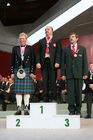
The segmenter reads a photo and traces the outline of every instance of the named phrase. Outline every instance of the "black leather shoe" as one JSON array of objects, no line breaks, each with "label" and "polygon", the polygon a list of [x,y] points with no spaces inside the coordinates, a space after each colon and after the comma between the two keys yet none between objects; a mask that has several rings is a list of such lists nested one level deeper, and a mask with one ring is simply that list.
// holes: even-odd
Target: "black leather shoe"
[{"label": "black leather shoe", "polygon": [[29,115],[29,114],[28,110],[24,110],[24,115]]},{"label": "black leather shoe", "polygon": [[26,104],[24,111],[24,115],[29,115],[28,106]]},{"label": "black leather shoe", "polygon": [[13,115],[21,115],[21,107],[18,106],[17,108],[17,112]]},{"label": "black leather shoe", "polygon": [[86,119],[90,119],[92,117],[88,115],[84,118]]},{"label": "black leather shoe", "polygon": [[48,98],[46,96],[44,99],[43,97],[43,102],[49,102]]},{"label": "black leather shoe", "polygon": [[49,99],[49,102],[56,103],[56,100],[54,99]]},{"label": "black leather shoe", "polygon": [[75,115],[75,113],[74,112],[70,112],[69,115]]},{"label": "black leather shoe", "polygon": [[82,114],[80,112],[76,112],[75,115],[80,115],[80,118],[82,118]]}]

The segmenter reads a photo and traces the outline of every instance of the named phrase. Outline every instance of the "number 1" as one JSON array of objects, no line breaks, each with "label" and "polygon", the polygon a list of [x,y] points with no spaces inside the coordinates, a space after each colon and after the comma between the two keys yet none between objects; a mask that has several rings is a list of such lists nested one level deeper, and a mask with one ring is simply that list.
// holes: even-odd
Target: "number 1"
[{"label": "number 1", "polygon": [[43,106],[40,106],[41,110],[41,114],[43,114]]}]

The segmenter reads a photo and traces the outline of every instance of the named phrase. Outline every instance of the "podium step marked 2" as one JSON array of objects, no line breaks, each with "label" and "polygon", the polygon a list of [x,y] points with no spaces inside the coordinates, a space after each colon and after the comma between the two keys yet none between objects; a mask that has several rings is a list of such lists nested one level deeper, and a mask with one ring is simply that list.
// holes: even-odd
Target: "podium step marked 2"
[{"label": "podium step marked 2", "polygon": [[7,116],[7,120],[6,127],[9,128],[23,128],[40,129],[80,129],[80,116],[78,115],[56,115],[56,103],[31,103],[30,106],[30,115],[28,116],[21,115],[17,116],[13,115]]}]

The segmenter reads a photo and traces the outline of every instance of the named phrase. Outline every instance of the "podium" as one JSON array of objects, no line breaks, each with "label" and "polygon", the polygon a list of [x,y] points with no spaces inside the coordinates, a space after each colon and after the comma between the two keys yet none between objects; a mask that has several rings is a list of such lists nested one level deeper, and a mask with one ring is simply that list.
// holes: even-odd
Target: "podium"
[{"label": "podium", "polygon": [[18,129],[23,128],[40,129],[80,129],[80,115],[58,115],[56,112],[56,105],[58,104],[54,103],[31,103],[30,106],[30,114],[29,116],[21,115],[15,116],[17,115],[11,115],[7,116],[6,127],[9,128],[16,128]]}]

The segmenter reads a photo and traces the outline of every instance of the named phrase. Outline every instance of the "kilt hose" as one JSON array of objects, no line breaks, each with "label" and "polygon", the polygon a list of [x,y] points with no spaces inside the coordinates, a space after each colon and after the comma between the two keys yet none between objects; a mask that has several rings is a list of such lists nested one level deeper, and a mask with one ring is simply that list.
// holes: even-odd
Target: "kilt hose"
[{"label": "kilt hose", "polygon": [[24,79],[19,79],[17,76],[17,70],[19,69],[15,69],[15,73],[14,84],[14,93],[17,94],[34,94],[34,82],[30,77],[30,68],[24,68],[26,75]]}]

